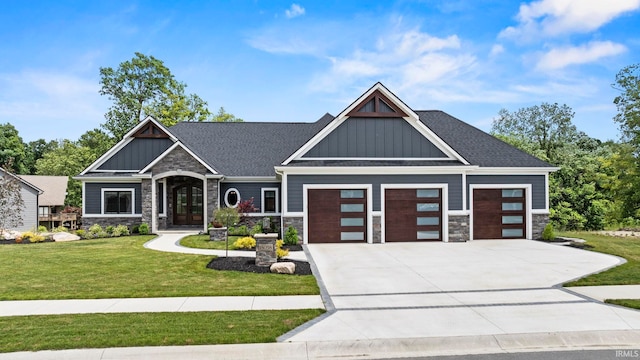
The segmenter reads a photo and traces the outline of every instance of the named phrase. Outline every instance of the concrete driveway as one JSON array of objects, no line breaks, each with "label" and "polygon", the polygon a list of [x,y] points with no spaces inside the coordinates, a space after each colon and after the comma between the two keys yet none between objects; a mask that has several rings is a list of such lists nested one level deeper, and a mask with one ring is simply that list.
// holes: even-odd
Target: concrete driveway
[{"label": "concrete driveway", "polygon": [[308,246],[329,299],[326,307],[330,310],[326,316],[282,337],[280,341],[326,341],[508,334],[579,331],[640,329],[640,312],[604,304],[563,289],[558,284],[617,265],[621,259],[602,254],[528,240],[484,240],[462,243],[319,244]]}]

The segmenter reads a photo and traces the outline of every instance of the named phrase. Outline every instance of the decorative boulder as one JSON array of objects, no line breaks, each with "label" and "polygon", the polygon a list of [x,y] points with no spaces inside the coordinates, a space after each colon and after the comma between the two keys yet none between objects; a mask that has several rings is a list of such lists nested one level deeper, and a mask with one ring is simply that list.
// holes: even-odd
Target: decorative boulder
[{"label": "decorative boulder", "polygon": [[294,274],[296,266],[295,263],[291,262],[276,262],[270,266],[270,269],[271,273],[286,274]]},{"label": "decorative boulder", "polygon": [[57,242],[73,241],[80,240],[80,237],[76,235],[70,233],[64,232],[58,232],[53,235],[53,240]]},{"label": "decorative boulder", "polygon": [[7,240],[11,240],[21,236],[21,232],[15,231],[6,231],[2,233],[2,239]]}]

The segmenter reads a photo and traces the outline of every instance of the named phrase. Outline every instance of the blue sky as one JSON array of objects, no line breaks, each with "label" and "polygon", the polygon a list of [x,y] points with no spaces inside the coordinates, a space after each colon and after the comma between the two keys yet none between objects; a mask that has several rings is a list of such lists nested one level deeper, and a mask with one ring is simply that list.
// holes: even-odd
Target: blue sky
[{"label": "blue sky", "polygon": [[195,93],[207,101],[213,113],[222,105],[229,112],[248,121],[313,122],[327,112],[336,115],[378,80],[416,110],[441,109],[488,132],[492,120],[501,108],[512,110],[545,102],[567,104],[575,110],[574,124],[589,135],[604,140],[618,138],[618,126],[611,120],[616,112],[613,100],[617,93],[611,86],[619,69],[640,61],[640,0],[544,0],[520,2],[496,0],[348,1],[64,1],[3,1],[0,16],[0,122],[14,124],[24,140],[69,138],[75,139],[88,130],[99,127],[111,102],[99,94],[99,67],[116,67],[139,52],[162,59],[178,80],[188,84],[187,92]]}]

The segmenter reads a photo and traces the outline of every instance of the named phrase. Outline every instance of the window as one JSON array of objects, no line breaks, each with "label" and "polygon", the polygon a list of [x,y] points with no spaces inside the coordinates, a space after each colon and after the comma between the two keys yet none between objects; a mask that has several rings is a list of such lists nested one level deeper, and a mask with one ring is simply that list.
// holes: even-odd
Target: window
[{"label": "window", "polygon": [[522,224],[523,222],[523,216],[502,216],[502,224]]},{"label": "window", "polygon": [[279,212],[278,201],[278,188],[262,188],[262,212],[267,213],[275,213]]},{"label": "window", "polygon": [[416,195],[419,198],[439,198],[440,196],[440,190],[436,189],[418,189]]},{"label": "window", "polygon": [[439,211],[439,203],[418,203],[417,206],[417,211],[420,212]]},{"label": "window", "polygon": [[344,199],[345,198],[364,198],[364,190],[341,190],[340,193],[340,197]]},{"label": "window", "polygon": [[340,240],[345,241],[359,241],[364,240],[364,232],[341,232],[341,236]]},{"label": "window", "polygon": [[520,198],[523,197],[523,189],[503,189],[502,192],[502,196],[503,198],[510,197]]},{"label": "window", "polygon": [[502,210],[505,211],[522,211],[523,209],[523,204],[521,203],[502,203]]},{"label": "window", "polygon": [[341,204],[341,212],[364,212],[364,205],[362,204]]},{"label": "window", "polygon": [[364,226],[364,219],[362,218],[341,218],[341,226]]},{"label": "window", "polygon": [[241,198],[240,195],[239,191],[235,188],[229,188],[225,193],[224,200],[227,207],[230,207],[235,208],[239,203]]},{"label": "window", "polygon": [[435,226],[439,225],[439,217],[417,217],[417,226]]},{"label": "window", "polygon": [[502,237],[505,238],[522,238],[523,236],[523,229],[502,229]]},{"label": "window", "polygon": [[440,235],[439,231],[417,231],[417,239],[420,240],[430,240],[439,239]]},{"label": "window", "polygon": [[157,211],[159,216],[166,216],[165,199],[166,199],[165,184],[163,180],[162,182],[158,182],[156,191],[157,195]]},{"label": "window", "polygon": [[39,209],[39,216],[49,216],[49,207],[44,206],[40,206]]},{"label": "window", "polygon": [[133,190],[107,189],[103,189],[103,214],[133,214]]}]

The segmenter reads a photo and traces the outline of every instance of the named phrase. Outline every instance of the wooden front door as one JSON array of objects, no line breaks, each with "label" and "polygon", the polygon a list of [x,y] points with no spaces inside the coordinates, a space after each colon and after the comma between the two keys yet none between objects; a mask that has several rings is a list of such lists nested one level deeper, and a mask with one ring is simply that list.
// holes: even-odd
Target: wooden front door
[{"label": "wooden front door", "polygon": [[526,237],[526,204],[525,189],[474,189],[473,196],[473,239],[521,239]]},{"label": "wooden front door", "polygon": [[198,180],[189,180],[175,186],[173,192],[173,210],[174,208],[173,221],[174,225],[203,225],[203,192],[202,181]]}]

